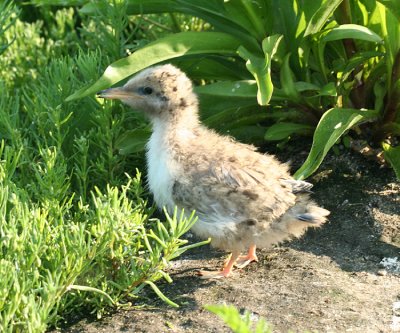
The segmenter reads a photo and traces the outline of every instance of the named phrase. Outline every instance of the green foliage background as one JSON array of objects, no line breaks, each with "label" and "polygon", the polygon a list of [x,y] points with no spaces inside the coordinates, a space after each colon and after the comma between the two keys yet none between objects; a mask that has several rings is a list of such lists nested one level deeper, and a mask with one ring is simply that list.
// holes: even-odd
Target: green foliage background
[{"label": "green foliage background", "polygon": [[[154,13],[180,13],[197,17],[209,23],[212,28],[207,31],[171,33],[139,49],[130,56],[112,63],[95,84],[74,93],[68,100],[90,95],[115,83],[148,66],[161,62],[173,62],[185,70],[192,78],[205,80],[206,84],[198,87],[204,119],[206,123],[246,141],[250,137],[252,142],[289,140],[293,136],[314,134],[314,141],[309,156],[295,176],[300,179],[308,177],[316,170],[331,147],[343,137],[346,145],[352,145],[353,141],[364,141],[369,145],[380,148],[398,176],[400,175],[398,140],[400,133],[400,117],[398,112],[400,101],[400,8],[398,0],[331,0],[304,1],[300,0],[237,0],[233,1],[207,0],[170,0],[166,1],[128,0],[127,13],[134,15]],[[86,13],[94,13],[99,3],[88,3],[81,9]],[[130,141],[144,140],[132,133]]]}]

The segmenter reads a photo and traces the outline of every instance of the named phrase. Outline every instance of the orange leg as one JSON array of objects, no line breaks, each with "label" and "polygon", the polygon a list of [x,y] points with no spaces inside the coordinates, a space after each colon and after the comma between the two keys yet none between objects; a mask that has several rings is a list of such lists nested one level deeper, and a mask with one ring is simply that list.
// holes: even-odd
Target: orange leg
[{"label": "orange leg", "polygon": [[236,261],[240,254],[239,252],[234,252],[229,256],[229,260],[225,265],[224,263],[224,267],[222,271],[199,271],[199,275],[200,275],[202,279],[212,278],[216,279],[228,277],[232,272],[233,267]]},{"label": "orange leg", "polygon": [[243,268],[245,267],[253,261],[256,261],[257,263],[258,259],[256,253],[256,244],[255,246],[254,244],[249,247],[248,254],[245,256],[239,256],[236,261],[235,266],[239,268]]}]

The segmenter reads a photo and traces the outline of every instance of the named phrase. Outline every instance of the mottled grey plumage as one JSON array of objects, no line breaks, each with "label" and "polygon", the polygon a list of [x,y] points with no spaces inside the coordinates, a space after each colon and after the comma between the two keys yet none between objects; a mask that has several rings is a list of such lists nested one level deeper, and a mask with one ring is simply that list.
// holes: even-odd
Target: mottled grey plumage
[{"label": "mottled grey plumage", "polygon": [[[238,143],[229,137],[222,136],[200,124],[198,114],[198,97],[193,93],[191,81],[178,69],[171,65],[163,65],[144,70],[122,87],[109,89],[99,93],[102,98],[117,98],[136,109],[144,111],[152,121],[153,133],[148,145],[147,157],[149,176],[149,186],[159,207],[165,206],[171,212],[176,205],[188,212],[196,210],[199,218],[192,230],[202,238],[212,237],[212,246],[232,251],[232,256],[222,272],[212,273],[209,277],[221,277],[229,275],[234,264],[243,267],[251,261],[256,259],[255,246],[267,247],[291,238],[301,236],[307,228],[320,226],[325,221],[329,211],[319,207],[309,199],[310,183],[295,180],[290,176],[287,166],[279,162],[272,156],[258,153],[253,146]],[[241,251],[250,247],[249,255],[243,257],[239,257]]]}]

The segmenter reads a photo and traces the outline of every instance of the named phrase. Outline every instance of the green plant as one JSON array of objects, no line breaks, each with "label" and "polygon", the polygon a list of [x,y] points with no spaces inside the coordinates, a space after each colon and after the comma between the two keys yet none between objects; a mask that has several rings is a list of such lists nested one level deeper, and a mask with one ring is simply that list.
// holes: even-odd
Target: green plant
[{"label": "green plant", "polygon": [[[83,56],[75,62],[69,59],[54,61],[32,86],[23,88],[26,112],[20,112],[19,96],[10,96],[2,86],[0,100],[0,117],[2,124],[0,155],[0,259],[2,264],[0,274],[0,328],[1,332],[24,331],[44,331],[47,325],[54,325],[60,317],[82,308],[101,314],[112,306],[127,306],[138,294],[143,287],[148,285],[169,304],[177,306],[164,296],[154,283],[161,278],[171,281],[165,270],[169,261],[188,249],[198,245],[188,245],[181,237],[195,221],[194,215],[186,217],[177,212],[163,224],[158,220],[148,219],[153,210],[146,205],[139,171],[133,179],[109,169],[110,163],[123,164],[125,159],[114,158],[118,151],[112,148],[114,133],[120,131],[120,122],[102,129],[103,145],[92,148],[94,160],[89,157],[89,145],[94,147],[99,135],[94,129],[81,130],[78,138],[75,122],[81,116],[73,104],[64,105],[61,100],[79,83],[73,69],[77,65],[88,71],[88,63],[95,64],[96,57]],[[64,82],[63,90],[59,91],[57,80]],[[116,186],[107,185],[107,180],[112,178]],[[45,85],[50,79],[55,85]],[[110,119],[110,115],[105,112],[105,119]],[[87,106],[97,107],[89,102]]]},{"label": "green plant", "polygon": [[[324,0],[312,1],[288,0],[224,1],[220,0],[194,1],[179,0],[159,1],[127,0],[128,14],[163,13],[179,12],[198,17],[212,25],[213,31],[175,33],[157,40],[139,49],[131,55],[110,65],[99,80],[88,88],[83,88],[71,95],[68,100],[93,94],[127,77],[148,66],[163,62],[175,62],[193,78],[206,80],[207,84],[199,86],[196,90],[200,97],[204,122],[242,138],[252,131],[252,139],[285,140],[294,135],[314,134],[314,141],[308,158],[296,174],[296,178],[306,178],[316,170],[330,148],[342,138],[346,141],[365,140],[375,145],[383,145],[385,155],[399,177],[398,148],[394,147],[399,134],[400,56],[400,11],[398,1],[360,0],[355,1],[341,0]],[[93,12],[95,5],[88,2],[82,9],[87,13]],[[133,132],[131,140],[136,140]]]},{"label": "green plant", "polygon": [[235,306],[231,305],[227,305],[206,305],[205,308],[209,311],[217,315],[225,322],[234,333],[271,333],[274,331],[272,329],[263,318],[260,318],[255,324],[251,317],[251,313],[247,311],[242,315],[239,312]]},{"label": "green plant", "polygon": [[19,11],[15,5],[11,2],[5,2],[0,3],[0,55],[11,45],[14,39],[8,40],[5,36],[6,31],[12,27],[19,13]]},{"label": "green plant", "polygon": [[[98,77],[98,70],[114,57],[107,50],[88,51],[68,56],[68,52],[73,52],[77,36],[71,28],[74,18],[70,9],[62,8],[59,13],[46,12],[46,19],[29,23],[12,16],[11,24],[4,34],[9,44],[12,35],[16,39],[0,56],[0,105],[0,332],[42,332],[70,313],[75,314],[79,311],[95,313],[100,316],[111,308],[133,306],[143,288],[150,287],[160,297],[172,306],[178,305],[163,295],[155,283],[161,279],[172,281],[167,272],[169,261],[187,250],[205,243],[189,244],[181,237],[195,222],[194,214],[179,212],[165,218],[165,222],[150,217],[154,211],[147,203],[136,159],[119,154],[117,139],[125,130],[124,125],[137,124],[137,119],[122,114],[121,108],[108,103],[101,105],[92,97],[72,104],[63,101],[83,83]],[[64,44],[56,39],[69,36]],[[58,32],[48,32],[54,27],[61,28]],[[47,24],[46,31],[39,28]],[[46,44],[48,48],[38,50]]]}]

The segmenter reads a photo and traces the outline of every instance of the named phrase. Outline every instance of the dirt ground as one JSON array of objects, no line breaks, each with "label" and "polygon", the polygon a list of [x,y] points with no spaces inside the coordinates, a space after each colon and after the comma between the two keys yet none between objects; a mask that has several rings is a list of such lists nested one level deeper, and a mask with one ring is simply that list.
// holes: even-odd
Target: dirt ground
[{"label": "dirt ground", "polygon": [[[258,251],[259,262],[237,271],[231,278],[220,280],[201,280],[196,275],[196,270],[220,268],[226,255],[207,247],[197,248],[174,261],[170,271],[173,282],[159,284],[161,290],[181,307],[177,309],[169,307],[161,301],[149,289],[143,294],[145,302],[151,306],[138,310],[120,311],[99,321],[84,319],[58,331],[64,333],[91,332],[231,332],[221,320],[203,308],[205,304],[233,304],[242,311],[249,310],[253,318],[264,317],[273,327],[275,332],[315,332],[400,332],[400,183],[396,181],[393,172],[353,154],[345,153],[340,156],[329,156],[316,174],[308,180],[314,183],[314,198],[324,207],[332,211],[329,222],[322,229],[309,231],[302,239],[283,244],[269,251]],[[294,171],[306,157],[307,151],[296,151],[293,166]]]}]

